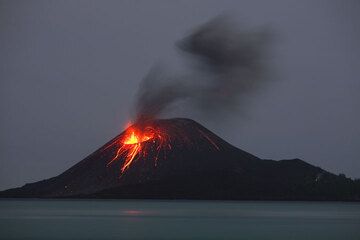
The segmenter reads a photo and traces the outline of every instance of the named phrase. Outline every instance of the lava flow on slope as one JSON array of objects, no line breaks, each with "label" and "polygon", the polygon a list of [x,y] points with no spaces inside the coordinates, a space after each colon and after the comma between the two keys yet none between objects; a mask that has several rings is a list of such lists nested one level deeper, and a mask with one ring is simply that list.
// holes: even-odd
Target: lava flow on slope
[{"label": "lava flow on slope", "polygon": [[[197,143],[191,141],[191,136],[187,136],[181,129],[181,127],[166,128],[157,124],[156,121],[149,121],[144,123],[136,123],[127,128],[122,135],[118,136],[118,138],[109,145],[104,148],[104,150],[116,146],[116,152],[111,160],[107,164],[108,166],[117,161],[123,161],[121,167],[120,172],[123,173],[130,167],[133,162],[142,158],[146,158],[151,153],[155,166],[156,166],[159,158],[159,153],[166,157],[166,153],[172,149],[172,144],[192,146]],[[215,149],[220,150],[215,140],[214,140],[198,127],[195,132],[212,145]]]}]

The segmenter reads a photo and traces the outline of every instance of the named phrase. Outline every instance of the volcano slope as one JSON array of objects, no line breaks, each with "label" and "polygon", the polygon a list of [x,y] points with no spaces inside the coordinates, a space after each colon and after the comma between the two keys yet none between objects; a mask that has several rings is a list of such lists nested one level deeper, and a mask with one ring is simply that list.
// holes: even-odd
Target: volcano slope
[{"label": "volcano slope", "polygon": [[142,126],[150,126],[156,132],[161,132],[160,136],[152,135],[152,139],[139,143],[143,151],[138,153],[128,167],[122,173],[121,171],[127,156],[121,154],[114,160],[124,138],[130,130],[126,130],[99,149],[60,175],[52,178],[24,185],[23,187],[6,190],[0,193],[0,197],[63,198],[122,198],[145,199],[211,199],[234,200],[333,200],[356,201],[360,200],[360,180],[355,181],[342,175],[335,175],[298,159],[274,161],[261,159],[231,145],[193,120],[177,118],[173,119],[149,121]]}]

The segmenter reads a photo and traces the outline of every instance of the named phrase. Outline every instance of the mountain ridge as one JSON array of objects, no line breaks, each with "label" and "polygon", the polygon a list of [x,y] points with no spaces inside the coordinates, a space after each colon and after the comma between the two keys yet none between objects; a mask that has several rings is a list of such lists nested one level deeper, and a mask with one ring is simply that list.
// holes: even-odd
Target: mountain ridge
[{"label": "mountain ridge", "polygon": [[338,176],[306,162],[300,159],[282,160],[277,161],[261,159],[228,143],[195,121],[190,119],[177,118],[169,119],[152,120],[142,125],[159,129],[167,135],[169,147],[156,151],[158,142],[156,140],[140,143],[148,149],[147,155],[138,156],[125,172],[119,172],[125,159],[120,155],[119,159],[108,165],[114,157],[118,148],[118,143],[126,133],[127,129],[85,158],[58,176],[0,192],[0,197],[73,198],[116,198],[157,199],[205,199],[228,200],[329,200],[360,201],[360,183],[343,176]]}]

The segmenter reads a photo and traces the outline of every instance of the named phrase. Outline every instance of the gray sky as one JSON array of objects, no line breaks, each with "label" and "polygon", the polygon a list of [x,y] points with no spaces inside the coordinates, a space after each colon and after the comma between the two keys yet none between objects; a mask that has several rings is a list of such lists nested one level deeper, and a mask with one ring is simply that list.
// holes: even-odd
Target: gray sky
[{"label": "gray sky", "polygon": [[299,158],[335,173],[343,173],[352,177],[360,177],[360,43],[360,5],[357,1],[236,1],[11,1],[0,0],[0,189],[18,186],[57,175],[79,161],[120,132],[129,120],[135,94],[140,81],[156,62],[170,62],[175,66],[178,60],[173,43],[180,39],[194,27],[224,12],[228,12],[247,28],[268,26],[276,33],[270,57],[271,66],[276,80],[248,102],[246,115],[235,112],[231,117],[222,121],[211,121],[194,112],[173,112],[171,116],[192,117],[234,145],[263,158],[278,159]]}]

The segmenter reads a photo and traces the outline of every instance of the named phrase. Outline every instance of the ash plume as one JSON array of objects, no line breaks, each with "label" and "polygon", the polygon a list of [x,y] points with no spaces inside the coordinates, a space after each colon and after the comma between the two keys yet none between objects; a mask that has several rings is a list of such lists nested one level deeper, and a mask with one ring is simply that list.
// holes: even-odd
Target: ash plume
[{"label": "ash plume", "polygon": [[138,91],[135,108],[137,121],[159,117],[176,103],[184,101],[184,105],[208,115],[218,115],[233,111],[241,111],[240,106],[269,79],[265,58],[269,41],[269,32],[265,30],[250,31],[241,29],[226,17],[218,17],[200,26],[183,39],[176,43],[176,47],[186,60],[186,70],[183,75],[167,73],[166,69],[159,67],[152,69],[141,83]]}]

